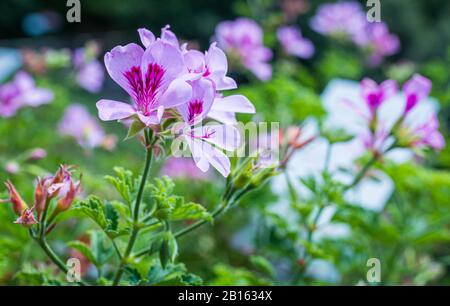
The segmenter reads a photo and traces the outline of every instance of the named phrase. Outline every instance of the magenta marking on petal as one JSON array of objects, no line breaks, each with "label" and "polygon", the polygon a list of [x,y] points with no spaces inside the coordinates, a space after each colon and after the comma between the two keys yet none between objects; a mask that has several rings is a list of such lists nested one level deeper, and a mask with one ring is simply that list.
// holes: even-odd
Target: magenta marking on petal
[{"label": "magenta marking on petal", "polygon": [[162,82],[165,71],[161,66],[155,63],[150,63],[144,78],[144,80],[142,76],[142,72],[140,67],[134,66],[128,71],[124,73],[124,77],[125,76],[130,86],[133,90],[133,97],[135,101],[137,107],[144,115],[149,116],[156,103],[155,99]]},{"label": "magenta marking on petal", "polygon": [[189,102],[188,109],[188,120],[189,122],[193,122],[195,118],[203,112],[203,101],[198,99],[197,99]]}]

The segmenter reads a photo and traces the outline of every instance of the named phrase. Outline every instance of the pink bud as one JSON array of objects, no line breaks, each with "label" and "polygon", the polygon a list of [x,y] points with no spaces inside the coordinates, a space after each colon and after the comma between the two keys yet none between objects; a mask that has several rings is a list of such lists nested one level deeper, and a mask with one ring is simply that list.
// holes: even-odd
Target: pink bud
[{"label": "pink bud", "polygon": [[7,189],[8,189],[9,195],[9,200],[13,205],[13,209],[16,215],[20,216],[28,207],[28,206],[17,191],[12,183],[8,180],[5,184]]},{"label": "pink bud", "polygon": [[13,223],[24,225],[23,226],[28,228],[32,226],[34,224],[38,223],[34,216],[33,211],[32,209],[25,209],[18,219]]}]

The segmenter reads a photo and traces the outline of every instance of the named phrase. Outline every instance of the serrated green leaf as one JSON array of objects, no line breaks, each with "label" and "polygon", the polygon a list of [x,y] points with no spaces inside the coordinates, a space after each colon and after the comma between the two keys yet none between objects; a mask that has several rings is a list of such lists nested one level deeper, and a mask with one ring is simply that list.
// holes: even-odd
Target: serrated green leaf
[{"label": "serrated green leaf", "polygon": [[89,246],[83,242],[76,240],[78,241],[71,241],[67,243],[67,246],[74,249],[78,251],[82,254],[92,263],[96,266],[98,266],[98,263],[96,259]]}]

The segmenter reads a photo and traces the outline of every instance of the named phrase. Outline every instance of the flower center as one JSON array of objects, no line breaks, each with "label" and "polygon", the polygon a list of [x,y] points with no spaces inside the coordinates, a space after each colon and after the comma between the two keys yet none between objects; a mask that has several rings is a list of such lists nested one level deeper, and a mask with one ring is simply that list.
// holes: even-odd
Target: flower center
[{"label": "flower center", "polygon": [[147,71],[143,79],[142,71],[140,67],[134,66],[128,71],[124,73],[124,75],[133,91],[133,98],[139,111],[141,111],[144,115],[148,116],[155,108],[156,101],[156,97],[161,86],[163,77],[165,73],[165,71],[162,67],[155,63],[152,63],[148,65]]}]

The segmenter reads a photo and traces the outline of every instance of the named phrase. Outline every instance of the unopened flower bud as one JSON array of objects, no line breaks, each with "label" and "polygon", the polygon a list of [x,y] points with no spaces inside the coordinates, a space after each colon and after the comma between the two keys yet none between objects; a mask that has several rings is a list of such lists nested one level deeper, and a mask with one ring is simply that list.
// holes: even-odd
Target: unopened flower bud
[{"label": "unopened flower bud", "polygon": [[68,191],[65,195],[65,196],[60,199],[57,203],[55,210],[53,214],[55,216],[61,212],[68,210],[72,204],[74,200],[80,189],[81,182],[75,185],[73,182],[70,182],[70,186]]},{"label": "unopened flower bud", "polygon": [[252,176],[252,172],[253,164],[250,159],[248,159],[238,168],[236,172],[236,176],[233,180],[233,186],[238,189],[242,188],[248,184]]},{"label": "unopened flower bud", "polygon": [[260,186],[267,181],[267,179],[278,174],[276,171],[276,166],[274,166],[270,167],[260,168],[252,177],[250,183],[252,186],[256,188]]},{"label": "unopened flower bud", "polygon": [[45,207],[47,199],[47,190],[45,186],[45,181],[40,178],[38,178],[37,184],[35,190],[35,201],[34,206],[38,214],[39,218]]},{"label": "unopened flower bud", "polygon": [[13,223],[18,224],[20,224],[25,227],[28,228],[37,223],[38,223],[37,220],[36,220],[32,209],[27,209],[29,208],[25,209],[18,219]]},{"label": "unopened flower bud", "polygon": [[28,208],[28,206],[17,191],[12,183],[8,180],[5,184],[7,189],[9,193],[9,200],[13,205],[13,209],[16,215],[21,216],[24,211]]}]

